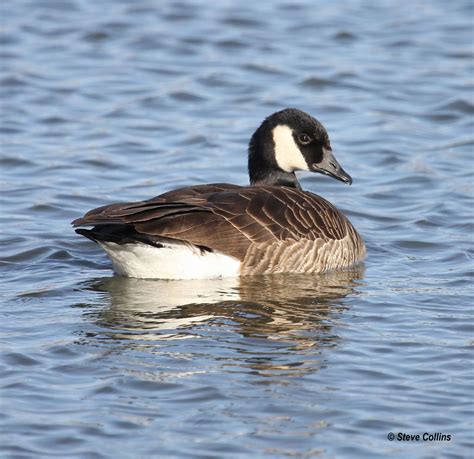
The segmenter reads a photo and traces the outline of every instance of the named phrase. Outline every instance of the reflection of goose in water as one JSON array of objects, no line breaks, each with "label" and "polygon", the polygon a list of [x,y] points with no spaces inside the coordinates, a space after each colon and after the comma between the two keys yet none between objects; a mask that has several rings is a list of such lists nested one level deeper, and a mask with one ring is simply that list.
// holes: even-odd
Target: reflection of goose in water
[{"label": "reflection of goose in water", "polygon": [[92,286],[95,291],[109,292],[111,305],[100,313],[99,325],[108,329],[105,335],[119,339],[150,340],[178,339],[199,335],[212,326],[229,329],[246,337],[289,341],[299,347],[314,346],[321,338],[328,346],[334,338],[330,335],[331,321],[341,310],[345,309],[344,298],[353,292],[363,274],[363,268],[359,266],[352,269],[320,275],[280,275],[208,280],[170,281],[112,278],[100,281]]}]

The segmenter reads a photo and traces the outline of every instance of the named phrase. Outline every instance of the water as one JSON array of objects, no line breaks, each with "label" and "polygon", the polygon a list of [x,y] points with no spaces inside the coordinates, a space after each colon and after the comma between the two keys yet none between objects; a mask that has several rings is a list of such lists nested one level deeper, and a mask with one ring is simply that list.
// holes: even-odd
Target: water
[{"label": "water", "polygon": [[[472,2],[459,0],[447,6],[444,1],[363,1],[187,2],[54,0],[4,2],[1,17],[1,265],[2,275],[0,452],[7,458],[127,458],[136,457],[225,458],[250,457],[399,458],[466,458],[473,452],[472,309],[473,183]],[[354,179],[352,188],[321,176],[305,175],[301,184],[342,208],[366,240],[369,255],[364,267],[325,276],[294,276],[200,282],[147,281],[112,277],[109,260],[95,245],[74,234],[68,223],[88,209],[114,201],[143,199],[182,185],[215,182],[247,183],[245,144],[264,116],[287,106],[296,106],[317,117],[327,126],[337,158]],[[442,433],[451,435],[451,441],[388,441],[388,433]]]}]

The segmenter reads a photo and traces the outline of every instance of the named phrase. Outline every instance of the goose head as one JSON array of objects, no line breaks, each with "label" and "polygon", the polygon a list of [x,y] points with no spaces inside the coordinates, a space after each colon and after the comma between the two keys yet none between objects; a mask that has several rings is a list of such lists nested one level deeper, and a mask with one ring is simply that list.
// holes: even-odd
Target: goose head
[{"label": "goose head", "polygon": [[273,114],[266,118],[252,136],[249,146],[249,161],[248,166],[251,185],[277,185],[290,186],[301,189],[298,181],[294,172],[298,170],[320,173],[334,178],[348,184],[352,184],[352,178],[347,174],[334,157],[327,132],[323,125],[313,117],[298,109],[288,108]]}]

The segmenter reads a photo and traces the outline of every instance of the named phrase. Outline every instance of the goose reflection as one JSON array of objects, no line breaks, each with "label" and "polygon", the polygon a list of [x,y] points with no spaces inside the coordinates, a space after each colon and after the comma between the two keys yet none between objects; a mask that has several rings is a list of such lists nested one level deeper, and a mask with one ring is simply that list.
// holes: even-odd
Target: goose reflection
[{"label": "goose reflection", "polygon": [[323,275],[280,275],[234,278],[214,280],[166,281],[113,277],[98,281],[88,288],[108,294],[110,306],[100,311],[97,322],[107,337],[145,341],[189,338],[198,335],[209,334],[209,330],[218,327],[219,331],[227,330],[247,338],[288,341],[292,347],[305,348],[320,344],[327,346],[336,341],[337,337],[331,334],[332,323],[348,305],[346,297],[355,295],[363,275],[363,267],[355,267],[349,270],[335,272]]}]

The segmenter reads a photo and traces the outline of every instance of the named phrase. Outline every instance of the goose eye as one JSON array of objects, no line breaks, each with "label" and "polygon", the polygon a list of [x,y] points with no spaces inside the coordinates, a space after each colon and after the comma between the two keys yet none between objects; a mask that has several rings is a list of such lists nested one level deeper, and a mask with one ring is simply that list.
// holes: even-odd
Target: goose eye
[{"label": "goose eye", "polygon": [[298,135],[298,140],[300,144],[304,145],[308,145],[311,141],[312,140],[310,136],[304,133],[302,133]]}]

